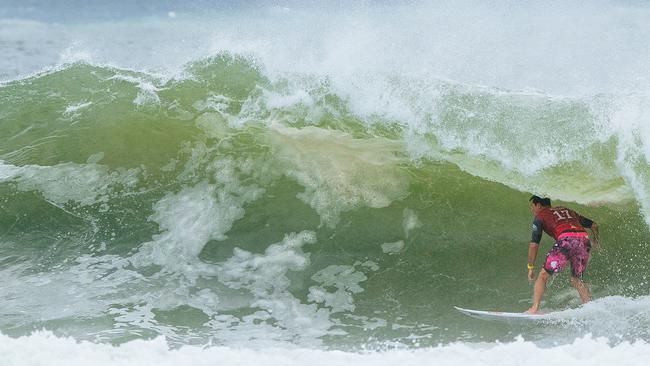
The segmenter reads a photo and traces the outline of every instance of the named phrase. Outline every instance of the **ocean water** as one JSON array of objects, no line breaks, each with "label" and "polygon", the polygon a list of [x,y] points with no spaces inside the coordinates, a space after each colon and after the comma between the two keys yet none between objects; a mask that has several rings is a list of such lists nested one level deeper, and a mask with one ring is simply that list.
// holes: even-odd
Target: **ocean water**
[{"label": "ocean water", "polygon": [[[12,365],[69,364],[117,365],[168,364],[379,364],[545,364],[556,361],[595,365],[623,362],[646,365],[650,356],[650,262],[650,5],[637,1],[555,2],[296,2],[137,2],[61,1],[51,3],[0,1],[0,232],[0,362]],[[600,223],[603,248],[594,252],[585,277],[596,300],[582,307],[566,273],[550,283],[543,306],[548,311],[567,309],[557,321],[538,324],[485,322],[461,315],[452,306],[524,312],[532,300],[525,267],[532,218],[527,201],[531,194],[546,195]],[[545,236],[537,264],[553,243]]]}]

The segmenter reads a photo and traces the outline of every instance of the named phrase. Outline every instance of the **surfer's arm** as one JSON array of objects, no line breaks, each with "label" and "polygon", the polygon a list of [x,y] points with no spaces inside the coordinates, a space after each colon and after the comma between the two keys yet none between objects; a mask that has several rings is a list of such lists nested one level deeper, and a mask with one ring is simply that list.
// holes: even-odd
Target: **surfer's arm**
[{"label": "surfer's arm", "polygon": [[600,246],[600,238],[598,229],[598,225],[594,222],[593,222],[590,228],[592,232],[592,238],[593,244],[595,248],[599,248]]},{"label": "surfer's arm", "polygon": [[532,229],[532,234],[531,241],[529,245],[528,254],[528,261],[527,265],[528,271],[528,278],[530,282],[534,281],[534,267],[542,235],[542,224],[539,219],[535,218],[533,222]]},{"label": "surfer's arm", "polygon": [[542,222],[537,218],[535,218],[532,225],[532,230],[531,241],[529,245],[528,258],[528,267],[530,271],[532,265],[534,267],[539,245],[542,237]]},{"label": "surfer's arm", "polygon": [[531,284],[534,281],[535,277],[534,270],[534,266],[538,252],[539,244],[534,242],[529,243],[528,258],[528,266],[527,264],[528,272],[528,279]]},{"label": "surfer's arm", "polygon": [[530,265],[534,266],[538,252],[539,244],[540,243],[532,242],[529,244],[528,257],[528,264],[530,268]]}]

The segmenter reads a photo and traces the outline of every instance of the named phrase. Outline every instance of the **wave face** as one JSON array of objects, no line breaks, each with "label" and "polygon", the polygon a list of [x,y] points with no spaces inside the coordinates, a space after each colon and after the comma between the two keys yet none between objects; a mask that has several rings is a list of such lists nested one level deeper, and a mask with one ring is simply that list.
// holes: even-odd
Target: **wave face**
[{"label": "wave face", "polygon": [[[544,15],[558,30],[574,30],[572,41],[590,40],[568,57],[573,42],[561,41],[543,52],[535,48],[548,40],[538,33],[528,46],[514,29],[496,30],[466,44],[477,31],[486,31],[509,14],[482,6],[450,8],[403,4],[352,9],[348,16],[329,9],[324,20],[317,14],[324,9],[279,7],[234,10],[211,21],[197,15],[173,12],[141,21],[162,34],[137,36],[136,22],[67,24],[14,20],[0,20],[0,32],[30,44],[45,32],[56,38],[39,57],[13,53],[15,59],[30,59],[40,69],[2,70],[6,80],[0,85],[0,265],[2,282],[0,332],[17,338],[45,328],[57,336],[117,344],[160,336],[177,345],[320,347],[351,350],[404,346],[418,348],[453,342],[492,342],[526,334],[526,340],[545,345],[571,343],[589,333],[616,343],[648,339],[648,244],[650,221],[650,101],[641,81],[647,78],[636,55],[647,38],[633,38],[626,27],[615,28],[607,42],[623,52],[620,79],[601,71],[621,60],[605,59],[583,68],[596,51],[590,38],[552,7]],[[453,306],[524,311],[532,294],[523,269],[532,220],[527,201],[531,193],[546,195],[600,223],[604,248],[594,254],[586,277],[597,300],[568,314],[564,321],[542,327],[480,323],[456,313]],[[564,273],[551,284],[545,299],[547,310],[579,306],[578,300]],[[643,27],[649,10],[621,6],[612,17]],[[485,20],[460,33],[450,33],[451,20],[486,12]],[[417,30],[398,21],[411,18],[439,41],[407,41]],[[171,37],[161,48],[169,58],[144,60],[157,37]],[[569,15],[584,11],[586,25],[603,22],[595,9],[570,9]],[[530,20],[535,7],[515,11],[514,28]],[[507,54],[522,45],[521,59],[533,62],[522,70],[506,69],[523,61]],[[277,33],[268,34],[263,23],[280,19]],[[202,34],[212,24],[211,34],[180,43],[180,37]],[[468,57],[470,50],[485,60],[484,68]],[[75,36],[80,40],[58,53],[58,47]],[[28,35],[16,34],[15,24],[24,25]],[[106,46],[86,49],[91,39]],[[541,75],[527,72],[542,62]],[[573,65],[572,71],[545,69]],[[297,35],[298,25],[313,25]],[[50,53],[60,58],[50,66]],[[546,237],[542,252],[552,245]]]}]

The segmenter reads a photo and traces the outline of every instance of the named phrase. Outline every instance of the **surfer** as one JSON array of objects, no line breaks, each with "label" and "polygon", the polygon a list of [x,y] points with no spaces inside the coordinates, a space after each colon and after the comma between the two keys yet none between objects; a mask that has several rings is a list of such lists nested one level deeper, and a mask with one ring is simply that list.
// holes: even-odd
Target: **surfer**
[{"label": "surfer", "polygon": [[533,195],[530,199],[530,208],[535,216],[533,222],[532,239],[529,245],[528,258],[528,278],[531,283],[535,280],[534,268],[542,233],[545,232],[555,240],[555,244],[547,254],[545,262],[534,284],[533,305],[525,312],[534,314],[539,312],[540,303],[550,276],[559,272],[565,268],[568,263],[571,267],[571,283],[578,293],[582,302],[585,303],[591,300],[591,295],[587,286],[581,278],[588,264],[591,247],[591,242],[586,229],[591,229],[594,243],[597,247],[599,239],[598,227],[596,223],[572,210],[564,207],[551,207],[551,202],[549,198],[543,198]]}]

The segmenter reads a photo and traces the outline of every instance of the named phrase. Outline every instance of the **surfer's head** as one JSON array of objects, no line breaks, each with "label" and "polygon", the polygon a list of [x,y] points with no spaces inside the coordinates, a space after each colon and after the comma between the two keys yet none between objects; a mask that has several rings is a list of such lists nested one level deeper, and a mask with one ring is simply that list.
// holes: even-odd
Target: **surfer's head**
[{"label": "surfer's head", "polygon": [[545,207],[550,207],[551,205],[551,200],[548,198],[544,198],[534,195],[532,196],[531,196],[529,200],[530,204],[530,208],[533,213],[536,214],[542,209]]}]

